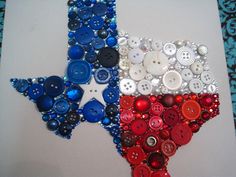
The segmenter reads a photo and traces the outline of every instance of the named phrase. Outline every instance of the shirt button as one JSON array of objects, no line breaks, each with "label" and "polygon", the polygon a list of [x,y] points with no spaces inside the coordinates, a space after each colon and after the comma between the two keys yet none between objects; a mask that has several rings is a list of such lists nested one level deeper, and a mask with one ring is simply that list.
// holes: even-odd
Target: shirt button
[{"label": "shirt button", "polygon": [[166,72],[163,77],[163,82],[164,86],[165,86],[170,90],[178,90],[181,86],[182,82],[182,78],[180,74],[176,71],[175,70],[171,70],[171,71]]},{"label": "shirt button", "polygon": [[179,48],[176,54],[176,57],[177,59],[182,65],[187,66],[188,66],[194,63],[195,59],[195,55],[192,49],[188,47],[184,47],[186,46]]},{"label": "shirt button", "polygon": [[150,177],[151,173],[151,170],[150,169],[147,165],[141,164],[137,166],[133,169],[132,175],[133,173],[133,177]]},{"label": "shirt button", "polygon": [[120,46],[122,46],[127,44],[128,42],[126,37],[120,37],[118,40],[119,47]]},{"label": "shirt button", "polygon": [[116,45],[117,43],[117,39],[115,37],[111,36],[106,39],[106,44],[110,47],[112,47]]},{"label": "shirt button", "polygon": [[121,97],[120,98],[120,104],[121,108],[125,109],[129,109],[133,106],[134,98],[131,96],[123,96]]},{"label": "shirt button", "polygon": [[137,64],[141,63],[143,61],[144,57],[144,53],[141,49],[137,48],[133,49],[131,49],[128,54],[128,57],[132,63]]},{"label": "shirt button", "polygon": [[199,62],[195,62],[191,65],[191,69],[194,74],[201,74],[203,71],[203,65]]},{"label": "shirt button", "polygon": [[199,118],[201,113],[201,108],[198,102],[197,102],[193,100],[187,100],[189,101],[185,101],[182,106],[182,113],[185,118],[189,120],[194,120]]},{"label": "shirt button", "polygon": [[183,79],[183,80],[188,81],[189,81],[193,78],[193,74],[191,70],[189,69],[183,69],[181,75]]},{"label": "shirt button", "polygon": [[176,152],[176,148],[177,148],[175,143],[171,140],[164,140],[166,141],[162,142],[161,146],[161,150],[163,154],[169,157],[174,155]]},{"label": "shirt button", "polygon": [[197,49],[198,54],[202,56],[206,55],[208,53],[208,49],[207,48],[205,45],[200,45]]},{"label": "shirt button", "polygon": [[156,40],[158,41],[155,40],[151,42],[151,46],[153,50],[159,51],[162,50],[163,45],[162,41]]},{"label": "shirt button", "polygon": [[169,173],[167,171],[163,170],[158,170],[160,171],[157,171],[153,173],[152,173],[151,177],[171,177]]},{"label": "shirt button", "polygon": [[157,152],[154,152],[150,154],[147,160],[147,162],[148,166],[155,170],[161,169],[164,165],[165,161],[164,157],[161,153]]},{"label": "shirt button", "polygon": [[136,65],[131,65],[129,72],[130,77],[135,80],[137,81],[141,80],[145,77],[146,73],[146,71],[144,67],[140,64],[134,64]]},{"label": "shirt button", "polygon": [[108,83],[111,77],[110,71],[106,68],[100,68],[96,70],[94,74],[95,81],[100,84],[103,84]]},{"label": "shirt button", "polygon": [[128,124],[132,122],[134,120],[134,116],[131,110],[123,110],[122,112],[121,110],[120,118],[122,122]]},{"label": "shirt button", "polygon": [[40,96],[37,100],[36,103],[37,107],[40,112],[45,112],[50,110],[53,106],[54,101],[53,98],[52,98],[47,95],[42,95],[44,96]]},{"label": "shirt button", "polygon": [[164,108],[162,104],[158,102],[156,102],[152,104],[151,108],[150,113],[154,115],[161,115],[162,111],[163,113]]},{"label": "shirt button", "polygon": [[175,125],[171,131],[171,137],[174,142],[178,145],[184,145],[190,142],[190,141],[192,137],[192,131],[190,127],[188,125],[184,124],[179,124]]},{"label": "shirt button", "polygon": [[92,9],[93,13],[96,15],[101,16],[105,15],[107,11],[107,7],[106,4],[102,3],[98,3],[94,4],[94,5]]},{"label": "shirt button", "polygon": [[127,78],[123,79],[122,79],[119,84],[120,85],[119,87],[121,92],[125,95],[130,95],[134,93],[135,93],[136,89],[136,85],[134,81],[130,79],[125,79]]},{"label": "shirt button", "polygon": [[44,94],[44,88],[39,84],[33,84],[29,87],[28,92],[28,96],[32,99],[37,100],[37,98],[38,98]]},{"label": "shirt button", "polygon": [[69,112],[67,115],[66,120],[71,124],[76,125],[80,120],[80,115],[79,115],[75,112]]},{"label": "shirt button", "polygon": [[88,27],[83,26],[83,27],[80,28],[76,31],[75,36],[76,40],[81,44],[84,45],[89,43],[93,40],[94,36],[94,33],[92,29]]},{"label": "shirt button", "polygon": [[90,27],[95,30],[98,30],[102,28],[104,24],[104,22],[103,18],[102,18],[99,16],[95,16],[91,18],[89,22]]},{"label": "shirt button", "polygon": [[179,114],[175,109],[171,108],[169,109],[168,109],[165,111],[164,111],[163,115],[163,119],[166,124],[170,126],[174,126],[175,125],[179,122],[180,122],[180,118]]},{"label": "shirt button", "polygon": [[127,152],[127,159],[130,163],[134,165],[134,164],[137,165],[141,163],[144,159],[145,158],[145,154],[142,149],[141,147],[135,146],[130,148],[129,148]]},{"label": "shirt button", "polygon": [[212,72],[208,71],[204,71],[203,73],[202,71],[201,78],[202,82],[206,84],[211,84],[214,80],[214,78]]},{"label": "shirt button", "polygon": [[143,95],[147,95],[151,94],[153,88],[151,82],[147,80],[142,80],[140,81],[139,81],[138,85],[137,85],[139,93]]},{"label": "shirt button", "polygon": [[168,70],[169,64],[168,58],[162,53],[159,53],[155,51],[152,51],[147,53],[144,59],[144,66],[147,70],[150,73],[154,75],[161,75],[165,73]]},{"label": "shirt button", "polygon": [[70,108],[70,107],[69,103],[64,99],[63,98],[59,99],[54,102],[54,106],[53,107],[55,111],[57,114],[62,114],[60,115],[67,113]]},{"label": "shirt button", "polygon": [[68,50],[68,55],[70,59],[81,59],[84,55],[84,50],[81,46],[77,45],[73,46],[71,46]]},{"label": "shirt button", "polygon": [[163,51],[166,55],[171,56],[175,54],[176,52],[176,48],[175,44],[171,43],[166,43],[165,45],[164,43],[163,50]]},{"label": "shirt button", "polygon": [[129,69],[131,64],[130,60],[126,59],[121,59],[119,62],[119,68],[123,70],[128,70]]},{"label": "shirt button", "polygon": [[119,62],[119,54],[115,49],[108,47],[104,47],[106,48],[102,48],[99,52],[97,57],[99,61],[99,62],[103,67],[110,68],[116,66]]},{"label": "shirt button", "polygon": [[128,45],[132,48],[138,48],[140,44],[140,39],[137,37],[130,37],[128,40]]},{"label": "shirt button", "polygon": [[121,141],[123,146],[128,147],[133,147],[131,146],[135,145],[137,138],[133,135],[127,132],[128,133],[123,133],[121,136]]},{"label": "shirt button", "polygon": [[76,102],[80,101],[82,97],[84,92],[81,87],[74,85],[71,86],[67,89],[65,93],[67,98],[72,102]]},{"label": "shirt button", "polygon": [[114,116],[118,115],[119,111],[119,107],[118,109],[117,105],[113,104],[110,104],[106,106],[105,111],[108,117],[109,116],[114,117]]},{"label": "shirt button", "polygon": [[107,87],[109,88],[106,88],[103,92],[103,97],[105,102],[108,103],[114,103],[118,101],[119,97],[119,93],[118,89]]},{"label": "shirt button", "polygon": [[190,91],[192,91],[194,93],[200,93],[203,89],[203,85],[202,81],[201,81],[198,79],[192,79],[189,83],[189,87]]},{"label": "shirt button", "polygon": [[28,89],[29,85],[28,81],[24,79],[21,79],[17,80],[14,84],[14,86],[18,92],[22,93],[26,91]]},{"label": "shirt button", "polygon": [[64,89],[65,89],[64,80],[57,76],[51,76],[47,78],[44,83],[44,88],[46,93],[50,96],[55,97],[63,93]]},{"label": "shirt button", "polygon": [[149,124],[150,128],[156,131],[161,129],[163,126],[163,120],[158,116],[154,116],[150,118],[152,119],[149,120]]},{"label": "shirt button", "polygon": [[141,135],[145,133],[146,132],[148,127],[146,122],[145,121],[141,119],[137,119],[137,120],[132,121],[131,126],[131,130],[133,133],[137,135]]}]

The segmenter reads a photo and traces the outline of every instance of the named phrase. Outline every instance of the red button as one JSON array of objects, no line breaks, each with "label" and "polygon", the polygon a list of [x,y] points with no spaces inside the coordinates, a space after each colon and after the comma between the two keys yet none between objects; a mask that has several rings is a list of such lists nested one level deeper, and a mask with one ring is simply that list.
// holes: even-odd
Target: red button
[{"label": "red button", "polygon": [[164,109],[162,104],[158,102],[156,102],[152,104],[150,112],[155,115],[161,115],[162,111],[163,113],[163,109]]},{"label": "red button", "polygon": [[150,152],[157,150],[159,146],[160,142],[159,138],[156,133],[150,132],[151,133],[147,133],[142,139],[142,146],[145,151]]},{"label": "red button", "polygon": [[171,177],[169,173],[167,171],[161,170],[156,172],[155,172],[150,176],[153,177]]},{"label": "red button", "polygon": [[180,117],[179,114],[175,109],[171,108],[169,109],[167,109],[163,114],[163,119],[166,124],[170,126],[174,126],[175,125],[180,121]]},{"label": "red button", "polygon": [[146,165],[142,164],[137,166],[133,169],[133,177],[150,177],[151,173],[151,171],[149,167]]},{"label": "red button", "polygon": [[167,140],[163,142],[162,142],[161,146],[161,150],[163,153],[165,155],[169,157],[174,155],[176,152],[176,144],[171,140]]},{"label": "red button", "polygon": [[158,116],[154,116],[149,120],[149,124],[150,128],[156,131],[161,129],[163,125],[163,120]]},{"label": "red button", "polygon": [[143,161],[145,157],[145,153],[143,152],[142,148],[135,146],[130,148],[129,147],[127,154],[127,159],[131,164],[135,164],[137,165],[139,164]]},{"label": "red button", "polygon": [[182,106],[182,113],[185,118],[189,120],[194,120],[199,118],[201,113],[201,108],[199,104],[199,103],[194,100],[189,100],[185,102],[184,102]]},{"label": "red button", "polygon": [[128,124],[133,121],[131,120],[134,120],[134,116],[131,110],[123,110],[120,115],[120,118],[123,123],[126,123]]},{"label": "red button", "polygon": [[157,152],[153,152],[155,153],[151,153],[148,158],[147,160],[148,166],[152,167],[151,168],[156,170],[162,168],[164,165],[165,161],[164,157],[161,153]]},{"label": "red button", "polygon": [[151,107],[151,103],[148,97],[146,96],[138,96],[134,101],[134,109],[138,112],[145,112],[149,111],[150,107]]},{"label": "red button", "polygon": [[134,98],[131,96],[123,96],[121,97],[120,98],[120,104],[121,108],[125,109],[129,109],[133,106]]},{"label": "red button", "polygon": [[126,147],[133,147],[131,146],[135,145],[136,141],[137,141],[137,137],[134,135],[130,135],[132,134],[127,132],[122,134],[121,135],[121,141],[123,146]]},{"label": "red button", "polygon": [[146,132],[148,127],[146,122],[145,121],[141,119],[136,119],[138,120],[134,120],[131,124],[131,129],[133,133],[137,135],[141,135],[145,133]]},{"label": "red button", "polygon": [[171,131],[171,137],[176,144],[180,145],[184,145],[190,142],[190,141],[192,137],[192,131],[190,127],[188,125],[184,124],[179,124],[175,125]]}]

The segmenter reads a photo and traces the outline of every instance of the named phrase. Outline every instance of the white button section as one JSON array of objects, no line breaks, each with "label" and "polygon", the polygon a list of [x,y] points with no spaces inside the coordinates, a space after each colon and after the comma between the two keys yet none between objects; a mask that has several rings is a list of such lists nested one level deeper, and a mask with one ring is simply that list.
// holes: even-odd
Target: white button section
[{"label": "white button section", "polygon": [[191,69],[194,74],[201,74],[203,71],[203,67],[202,63],[198,62],[194,62],[191,66]]},{"label": "white button section", "polygon": [[163,45],[162,41],[158,40],[155,40],[151,42],[151,46],[153,50],[160,51],[162,49]]},{"label": "white button section", "polygon": [[134,64],[136,65],[131,65],[129,72],[130,77],[134,80],[137,81],[144,79],[144,78],[146,75],[146,71],[142,64]]},{"label": "white button section", "polygon": [[163,51],[166,55],[171,56],[175,54],[177,49],[176,48],[175,44],[171,43],[166,43],[163,47]]},{"label": "white button section", "polygon": [[120,45],[119,50],[120,55],[125,56],[127,56],[129,52],[129,50],[127,46],[121,46]]},{"label": "white button section", "polygon": [[162,81],[163,81],[164,86],[170,90],[176,90],[180,88],[182,83],[182,78],[180,74],[176,71],[175,70],[171,70],[171,71],[166,72],[163,77]]},{"label": "white button section", "polygon": [[189,82],[189,87],[190,91],[194,92],[195,93],[200,93],[203,89],[203,85],[202,81],[201,81],[198,79],[194,79]]},{"label": "white button section", "polygon": [[152,91],[152,85],[150,81],[146,80],[141,80],[138,84],[138,92],[143,95],[147,95],[151,93]]},{"label": "white button section", "polygon": [[138,48],[140,44],[140,39],[137,37],[130,37],[128,40],[128,45],[132,48]]},{"label": "white button section", "polygon": [[208,52],[208,48],[204,45],[200,45],[197,49],[198,54],[202,56],[206,55]]},{"label": "white button section", "polygon": [[183,69],[181,75],[183,79],[183,80],[188,81],[192,79],[193,78],[193,74],[191,70],[189,69]]},{"label": "white button section", "polygon": [[194,63],[195,59],[195,55],[192,49],[188,47],[184,47],[186,46],[179,48],[176,54],[176,57],[179,62],[183,65],[188,66]]},{"label": "white button section", "polygon": [[128,70],[129,69],[131,64],[130,60],[126,59],[120,59],[119,64],[119,68],[123,70]]},{"label": "white button section", "polygon": [[137,48],[135,49],[131,49],[128,54],[128,56],[131,62],[135,64],[138,64],[142,62],[144,57],[144,53],[141,49]]},{"label": "white button section", "polygon": [[203,73],[202,71],[201,78],[202,82],[206,84],[211,84],[214,80],[213,74],[209,71],[204,71]]},{"label": "white button section", "polygon": [[134,93],[135,93],[136,89],[136,85],[134,81],[130,79],[125,79],[127,78],[123,79],[120,81],[119,87],[121,92],[126,95],[130,95]]},{"label": "white button section", "polygon": [[148,72],[154,75],[161,75],[165,73],[168,70],[169,64],[167,56],[166,56],[162,53],[160,53],[156,51],[152,51],[147,53],[144,59],[144,66]]}]

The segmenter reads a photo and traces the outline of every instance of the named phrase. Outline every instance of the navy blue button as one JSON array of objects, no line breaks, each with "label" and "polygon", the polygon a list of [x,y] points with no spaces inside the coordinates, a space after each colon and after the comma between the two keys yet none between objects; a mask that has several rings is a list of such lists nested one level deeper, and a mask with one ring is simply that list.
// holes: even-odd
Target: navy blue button
[{"label": "navy blue button", "polygon": [[70,59],[81,59],[84,55],[84,50],[81,46],[77,45],[73,46],[71,46],[68,50],[68,55]]},{"label": "navy blue button", "polygon": [[120,130],[119,126],[114,126],[109,129],[110,134],[114,137],[116,137],[120,135]]},{"label": "navy blue button", "polygon": [[111,77],[109,70],[106,68],[102,68],[104,67],[97,69],[94,74],[95,81],[100,84],[104,84],[109,82],[109,80]]},{"label": "navy blue button", "polygon": [[89,122],[94,123],[100,121],[104,116],[104,107],[99,101],[95,100],[92,100],[88,102],[84,105],[83,110],[83,114],[85,119]]},{"label": "navy blue button", "polygon": [[93,51],[89,51],[85,56],[85,60],[89,62],[90,63],[94,63],[97,59],[97,54]]},{"label": "navy blue button", "polygon": [[109,80],[109,84],[112,88],[113,87],[117,86],[117,82],[114,78]]},{"label": "navy blue button", "polygon": [[81,87],[74,85],[71,86],[67,89],[65,95],[66,93],[66,96],[70,101],[75,102],[79,102],[77,101],[81,100],[82,96],[83,96],[83,92],[84,92]]},{"label": "navy blue button", "polygon": [[114,37],[111,36],[107,38],[106,41],[107,45],[110,47],[112,47],[116,45],[117,43],[117,39]]},{"label": "navy blue button", "polygon": [[57,121],[58,120],[52,119],[47,122],[47,126],[49,130],[54,131],[59,127],[59,122]]},{"label": "navy blue button", "polygon": [[90,27],[95,30],[98,30],[102,28],[104,24],[104,22],[103,18],[102,18],[99,16],[95,16],[91,18],[89,22]]},{"label": "navy blue button", "polygon": [[107,8],[106,4],[102,3],[97,3],[93,6],[93,10],[92,8],[94,14],[100,16],[101,16],[105,15],[107,11]]},{"label": "navy blue button", "polygon": [[103,39],[99,38],[95,38],[93,42],[92,43],[92,44],[95,50],[96,49],[98,50],[104,47],[105,45],[105,43]]},{"label": "navy blue button", "polygon": [[100,38],[104,39],[108,36],[108,32],[106,30],[102,29],[98,31],[97,34]]},{"label": "navy blue button", "polygon": [[83,19],[81,20],[86,20],[92,17],[92,12],[91,8],[87,7],[81,7],[83,8],[79,8],[78,13],[79,18]]},{"label": "navy blue button", "polygon": [[70,124],[74,124],[74,125],[78,123],[80,120],[80,116],[75,112],[69,112],[67,115],[66,119]]},{"label": "navy blue button", "polygon": [[111,88],[110,87],[106,88],[103,92],[103,97],[105,102],[110,103],[114,103],[118,101],[119,97],[119,93],[118,89],[114,88]]},{"label": "navy blue button", "polygon": [[119,111],[118,107],[114,104],[110,104],[106,106],[108,107],[105,108],[105,111],[107,115],[112,117],[116,116],[119,112]]},{"label": "navy blue button", "polygon": [[83,45],[86,44],[90,43],[93,39],[94,37],[94,33],[92,29],[88,27],[82,26],[84,27],[79,28],[76,32],[75,37],[78,42]]},{"label": "navy blue button", "polygon": [[70,105],[69,104],[65,99],[61,98],[57,100],[56,100],[53,107],[55,112],[58,114],[63,114],[67,113],[70,108]]},{"label": "navy blue button", "polygon": [[47,78],[44,83],[44,88],[46,92],[49,96],[55,97],[63,93],[64,89],[65,89],[64,80],[57,76],[51,76]]},{"label": "navy blue button", "polygon": [[53,106],[54,101],[53,98],[52,98],[47,95],[42,95],[44,96],[39,97],[36,102],[37,107],[40,112],[42,112],[49,111]]},{"label": "navy blue button", "polygon": [[106,126],[111,124],[111,119],[108,117],[104,117],[102,120],[102,124]]},{"label": "navy blue button", "polygon": [[60,135],[65,136],[63,137],[68,136],[66,137],[70,136],[71,133],[73,128],[70,124],[66,123],[62,123],[59,127],[58,132],[59,130]]},{"label": "navy blue button", "polygon": [[72,10],[70,12],[69,10],[68,17],[68,18],[73,19],[74,19],[78,16],[77,15],[76,11]]},{"label": "navy blue button", "polygon": [[77,30],[80,26],[80,22],[78,20],[74,19],[75,20],[70,20],[68,23],[68,28],[71,30]]},{"label": "navy blue button", "polygon": [[90,64],[86,61],[81,60],[78,60],[70,62],[67,68],[67,74],[68,80],[74,83],[80,84],[84,84],[86,83],[90,80],[91,76],[91,68]]},{"label": "navy blue button", "polygon": [[15,83],[14,81],[14,86],[17,91],[21,93],[25,92],[28,88],[29,86],[29,84],[27,80],[23,79],[21,79],[17,80]]},{"label": "navy blue button", "polygon": [[119,61],[119,53],[114,49],[110,47],[106,47],[102,48],[99,52],[99,53],[97,57],[99,61],[99,63],[103,66],[107,68],[113,67],[117,65]]},{"label": "navy blue button", "polygon": [[44,89],[42,85],[38,84],[33,84],[29,87],[28,91],[28,95],[30,98],[35,100],[44,94]]}]

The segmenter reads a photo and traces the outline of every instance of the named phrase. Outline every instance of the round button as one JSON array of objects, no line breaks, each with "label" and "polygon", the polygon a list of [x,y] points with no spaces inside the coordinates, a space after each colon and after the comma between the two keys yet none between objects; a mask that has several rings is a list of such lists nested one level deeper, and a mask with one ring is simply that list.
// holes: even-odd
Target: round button
[{"label": "round button", "polygon": [[151,45],[152,49],[158,51],[162,50],[163,45],[162,41],[157,40],[153,40],[151,43]]},{"label": "round button", "polygon": [[89,63],[85,61],[81,60],[77,60],[69,63],[67,69],[67,74],[68,80],[72,82],[73,83],[81,84],[85,84],[90,80],[91,76],[91,67]]},{"label": "round button", "polygon": [[108,104],[105,110],[105,111],[108,117],[109,116],[113,117],[117,115],[118,115],[119,111],[119,107],[118,109],[117,105],[113,104],[109,104],[109,106]]},{"label": "round button", "polygon": [[119,68],[123,70],[128,70],[129,69],[131,64],[130,60],[126,59],[121,59],[119,62]]},{"label": "round button", "polygon": [[203,71],[203,67],[202,63],[198,62],[194,62],[191,66],[191,69],[194,74],[201,74]]},{"label": "round button", "polygon": [[81,20],[86,20],[90,18],[91,18],[92,14],[92,12],[91,8],[87,7],[80,7],[82,8],[78,8],[78,14],[79,18],[83,19]]},{"label": "round button", "polygon": [[125,95],[130,95],[134,93],[135,93],[136,89],[136,85],[134,81],[130,79],[125,79],[127,78],[123,79],[122,79],[119,84],[120,91]]},{"label": "round button", "polygon": [[24,79],[22,79],[18,80],[15,84],[14,82],[14,86],[18,92],[22,93],[26,91],[28,89],[29,85],[28,81]]},{"label": "round button", "polygon": [[163,51],[166,55],[171,56],[175,54],[176,52],[176,48],[175,44],[171,43],[166,43],[163,47]]},{"label": "round button", "polygon": [[68,102],[64,99],[59,99],[54,102],[54,106],[53,107],[56,113],[59,114],[63,114],[67,113],[70,108],[70,106]]},{"label": "round button", "polygon": [[92,45],[94,48],[94,49],[98,50],[104,47],[105,45],[105,44],[104,40],[98,37],[96,38],[92,41]]},{"label": "round button", "polygon": [[42,95],[44,96],[40,96],[37,100],[36,103],[37,107],[40,112],[45,112],[50,110],[53,106],[54,100],[50,97],[46,95]]},{"label": "round button", "polygon": [[99,2],[95,4],[94,5],[92,9],[92,10],[95,15],[101,16],[105,15],[107,11],[107,7],[106,4],[102,3],[99,3]]},{"label": "round button", "polygon": [[163,82],[164,86],[165,86],[170,90],[177,90],[181,87],[182,83],[182,78],[180,74],[176,71],[175,70],[171,70],[171,71],[166,72],[163,77]]},{"label": "round button", "polygon": [[141,164],[137,166],[133,169],[133,177],[150,177],[151,173],[151,170],[150,169],[147,165]]},{"label": "round button", "polygon": [[162,104],[158,102],[156,102],[152,104],[150,111],[151,114],[156,115],[161,115],[162,111],[163,113],[164,108]]},{"label": "round button", "polygon": [[131,49],[128,54],[128,57],[132,63],[137,64],[141,63],[143,61],[144,57],[144,53],[141,49],[137,48],[133,49]]},{"label": "round button", "polygon": [[61,136],[66,137],[70,136],[70,135],[72,131],[72,126],[70,124],[66,123],[62,123],[62,125],[61,123],[58,130]]},{"label": "round button", "polygon": [[134,101],[134,109],[138,112],[148,112],[151,106],[151,103],[148,97],[146,96],[141,95],[141,96],[136,97]]},{"label": "round button", "polygon": [[99,61],[100,64],[104,67],[108,68],[116,66],[119,62],[119,54],[115,49],[108,47],[104,47],[106,48],[102,48],[99,52],[97,57]]},{"label": "round button", "polygon": [[125,56],[127,56],[129,52],[129,50],[127,46],[121,46],[120,45],[119,50],[120,55]]},{"label": "round button", "polygon": [[194,93],[200,93],[203,89],[203,85],[202,81],[201,81],[198,79],[194,79],[189,82],[189,87],[190,91],[192,91]]},{"label": "round button", "polygon": [[140,135],[144,134],[147,130],[148,127],[146,122],[144,120],[140,119],[135,119],[137,120],[132,121],[131,126],[131,130],[134,134],[139,135]]},{"label": "round button", "polygon": [[124,96],[120,97],[120,104],[121,108],[125,109],[129,109],[132,108],[134,100],[134,97],[130,96]]},{"label": "round button", "polygon": [[151,82],[147,80],[142,80],[140,81],[139,81],[138,85],[137,85],[139,93],[143,95],[147,95],[151,94],[153,88]]},{"label": "round button", "polygon": [[132,36],[132,38],[131,36],[128,40],[128,45],[132,48],[138,48],[140,44],[140,39],[137,37]]},{"label": "round button", "polygon": [[214,78],[212,72],[208,71],[204,71],[203,73],[202,71],[201,78],[202,82],[206,84],[211,84],[214,80]]},{"label": "round button", "polygon": [[116,45],[117,43],[117,39],[115,37],[111,36],[106,39],[106,44],[110,47],[112,47]]},{"label": "round button", "polygon": [[100,84],[103,84],[108,83],[111,77],[110,71],[106,68],[100,68],[96,70],[94,74],[95,81]]},{"label": "round button", "polygon": [[161,129],[163,126],[163,120],[158,116],[154,116],[150,118],[152,119],[149,120],[149,124],[150,128],[156,131]]},{"label": "round button", "polygon": [[145,158],[145,154],[142,149],[143,148],[137,147],[139,146],[136,146],[129,148],[127,152],[127,159],[131,164],[136,165],[140,164],[144,159]]},{"label": "round button", "polygon": [[80,120],[80,116],[75,112],[69,112],[67,115],[66,120],[71,124],[76,125]]},{"label": "round button", "polygon": [[108,34],[107,30],[103,29],[100,29],[100,31],[99,29],[97,33],[100,38],[105,39],[108,35]]},{"label": "round button", "polygon": [[169,157],[174,155],[176,152],[176,148],[177,150],[176,144],[171,140],[164,140],[166,141],[162,142],[161,146],[161,150],[163,154]]},{"label": "round button", "polygon": [[87,102],[84,106],[82,111],[85,119],[89,122],[94,123],[99,121],[103,118],[105,114],[104,110],[104,106],[98,101],[96,100],[92,100],[88,102]]},{"label": "round button", "polygon": [[106,88],[103,92],[103,97],[105,102],[110,103],[114,103],[118,101],[119,97],[119,92],[117,88],[113,88],[110,87]]},{"label": "round button", "polygon": [[128,124],[132,122],[134,120],[134,116],[131,110],[123,110],[122,112],[121,110],[120,118],[122,122]]},{"label": "round button", "polygon": [[208,52],[208,48],[204,45],[200,45],[197,49],[198,54],[202,56],[206,55]]},{"label": "round button", "polygon": [[57,76],[51,76],[47,78],[44,83],[44,88],[47,94],[48,95],[54,97],[55,97],[63,93],[64,89],[65,89],[64,80]]},{"label": "round button", "polygon": [[170,94],[167,94],[163,95],[163,96],[161,100],[162,104],[166,107],[172,107],[173,106],[175,102],[175,99],[174,95]]},{"label": "round button", "polygon": [[182,113],[185,118],[189,120],[195,120],[199,118],[201,113],[201,108],[199,104],[199,103],[194,100],[187,100],[189,101],[185,101],[182,106]]},{"label": "round button", "polygon": [[152,168],[153,169],[157,170],[162,168],[164,166],[165,160],[164,156],[160,153],[158,152],[154,152],[150,154],[147,160],[147,162],[148,166]]},{"label": "round button", "polygon": [[127,132],[128,133],[125,133],[121,134],[121,141],[123,146],[128,147],[133,147],[131,146],[135,145],[137,138],[133,135]]},{"label": "round button", "polygon": [[180,121],[180,117],[179,114],[175,109],[171,108],[169,110],[168,108],[165,112],[164,110],[163,117],[163,119],[166,124],[170,126],[174,126],[175,125]]},{"label": "round button", "polygon": [[183,80],[188,81],[189,81],[193,78],[193,74],[191,70],[189,69],[183,69],[181,75]]},{"label": "round button", "polygon": [[67,98],[72,102],[79,102],[77,101],[81,100],[82,97],[84,92],[81,87],[74,85],[70,86],[66,91],[66,93],[65,93]]},{"label": "round button", "polygon": [[176,57],[177,59],[182,65],[187,66],[188,66],[194,63],[195,59],[195,55],[192,49],[188,47],[182,46],[184,47],[179,48],[176,54]]},{"label": "round button", "polygon": [[190,127],[188,125],[184,124],[179,124],[175,125],[171,131],[171,137],[174,142],[179,145],[184,145],[190,142],[190,141],[192,137],[192,131]]},{"label": "round button", "polygon": [[50,119],[47,123],[47,128],[52,131],[54,131],[58,128],[59,124],[59,122],[58,121],[54,119]]},{"label": "round button", "polygon": [[128,42],[127,38],[125,37],[120,37],[119,36],[118,41],[119,46],[123,46],[127,44]]},{"label": "round button", "polygon": [[77,45],[73,46],[71,46],[68,50],[68,55],[70,59],[81,59],[84,55],[84,50],[81,46]]},{"label": "round button", "polygon": [[97,59],[97,54],[93,51],[89,51],[85,56],[85,60],[90,63],[94,63]]},{"label": "round button", "polygon": [[76,30],[80,27],[81,23],[80,24],[79,20],[75,19],[71,20],[68,22],[68,28],[71,30]]},{"label": "round button", "polygon": [[162,53],[158,53],[157,51],[152,51],[147,53],[144,59],[144,66],[148,72],[154,75],[161,75],[165,73],[168,70],[169,64],[168,58]]},{"label": "round button", "polygon": [[44,88],[39,84],[33,84],[29,87],[28,91],[28,95],[30,98],[35,100],[44,94]]},{"label": "round button", "polygon": [[76,40],[81,44],[84,45],[89,43],[93,40],[94,36],[94,33],[92,29],[88,27],[83,26],[83,27],[80,28],[76,31],[75,36]]},{"label": "round button", "polygon": [[129,72],[130,77],[134,80],[137,81],[141,80],[145,77],[146,73],[146,71],[144,67],[142,66],[144,65],[138,64],[134,64],[136,65],[131,65]]},{"label": "round button", "polygon": [[152,173],[151,177],[171,177],[169,173],[167,171],[163,170],[158,170],[160,171],[157,171],[153,173]]},{"label": "round button", "polygon": [[98,30],[102,28],[104,24],[104,22],[103,18],[102,18],[99,16],[95,16],[91,18],[89,22],[90,27],[95,30]]}]

